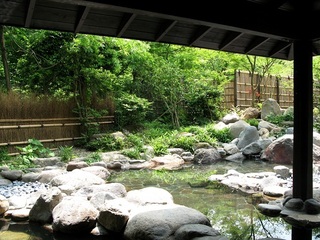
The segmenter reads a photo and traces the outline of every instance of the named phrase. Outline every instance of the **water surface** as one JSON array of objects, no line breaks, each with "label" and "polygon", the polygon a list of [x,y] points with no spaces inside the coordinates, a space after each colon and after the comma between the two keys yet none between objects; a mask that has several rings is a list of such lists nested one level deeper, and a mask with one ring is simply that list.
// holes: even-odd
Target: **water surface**
[{"label": "water surface", "polygon": [[[117,182],[122,183],[126,187],[127,191],[152,186],[159,187],[165,189],[171,193],[175,203],[187,206],[198,210],[208,216],[214,228],[218,229],[222,234],[226,236],[231,240],[256,239],[267,237],[279,238],[287,240],[291,240],[291,227],[280,218],[273,218],[267,217],[259,213],[255,208],[257,203],[251,196],[242,193],[219,185],[209,186],[201,184],[203,179],[211,174],[223,174],[232,169],[236,170],[242,173],[272,171],[275,165],[261,161],[246,161],[241,164],[229,162],[223,162],[212,165],[190,165],[181,170],[173,171],[131,170],[116,172],[112,172],[112,176],[107,182]],[[72,238],[69,236],[54,235],[47,229],[37,224],[21,223],[10,222],[10,220],[2,219],[0,222],[0,240],[74,240],[89,240],[93,239],[98,240],[107,238],[100,237],[80,236]],[[316,229],[313,234],[313,239],[320,239],[316,236],[320,231]],[[119,238],[110,236],[107,240],[114,240]]]}]

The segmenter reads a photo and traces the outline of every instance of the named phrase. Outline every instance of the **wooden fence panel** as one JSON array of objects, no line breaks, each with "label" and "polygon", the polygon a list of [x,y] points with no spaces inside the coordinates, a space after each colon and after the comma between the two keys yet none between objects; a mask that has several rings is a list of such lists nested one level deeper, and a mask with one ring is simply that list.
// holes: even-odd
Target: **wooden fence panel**
[{"label": "wooden fence panel", "polygon": [[[255,104],[264,102],[266,99],[271,98],[275,99],[279,104],[281,108],[285,109],[293,105],[293,79],[288,78],[284,77],[267,76],[262,78],[257,73],[253,77],[253,85],[254,87],[252,95],[251,80],[251,75],[247,72],[239,71],[235,71],[234,81],[226,84],[224,88],[224,107],[228,108],[237,107],[243,109],[252,106],[252,98],[254,98]],[[315,93],[319,92],[319,90],[315,90]],[[260,81],[260,85],[256,84]]]},{"label": "wooden fence panel", "polygon": [[[0,119],[0,147],[6,147],[9,153],[13,153],[17,152],[17,146],[28,145],[28,139],[34,138],[42,142],[44,146],[51,148],[55,148],[59,146],[68,145],[73,145],[77,141],[83,139],[84,123],[78,118],[50,118],[44,119]],[[96,124],[100,132],[106,131],[114,122],[114,116],[104,116],[97,119],[91,119],[90,124]]]}]

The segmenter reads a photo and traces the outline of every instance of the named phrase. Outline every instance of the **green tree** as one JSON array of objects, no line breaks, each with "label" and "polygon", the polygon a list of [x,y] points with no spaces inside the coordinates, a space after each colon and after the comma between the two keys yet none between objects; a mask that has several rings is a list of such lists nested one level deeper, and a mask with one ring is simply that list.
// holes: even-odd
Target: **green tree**
[{"label": "green tree", "polygon": [[5,82],[5,84],[7,92],[11,91],[10,73],[8,61],[7,55],[7,51],[5,42],[4,31],[5,27],[2,25],[0,25],[0,44],[1,54],[3,66]]}]

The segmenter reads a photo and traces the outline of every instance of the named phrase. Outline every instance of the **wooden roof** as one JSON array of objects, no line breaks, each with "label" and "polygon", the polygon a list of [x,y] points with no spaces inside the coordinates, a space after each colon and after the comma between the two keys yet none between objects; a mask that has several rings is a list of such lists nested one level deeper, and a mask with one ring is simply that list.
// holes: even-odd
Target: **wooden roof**
[{"label": "wooden roof", "polygon": [[[320,29],[317,25],[320,21],[320,0],[219,0],[209,1],[199,0],[194,2],[170,1],[157,1],[83,0],[0,0],[0,24],[35,29],[42,29],[101,35],[108,36],[174,44],[246,54],[290,60],[294,60],[294,122],[293,197],[305,200],[313,197],[313,140],[312,57],[320,54]],[[292,240],[312,240],[312,229],[292,227]]]},{"label": "wooden roof", "polygon": [[100,35],[174,44],[246,54],[290,60],[293,59],[292,43],[296,39],[310,39],[313,43],[313,55],[320,55],[320,28],[316,26],[320,16],[320,0],[223,0],[207,1],[201,0],[191,3],[176,1],[118,1],[86,0],[0,0],[0,24],[37,29],[43,29]]}]

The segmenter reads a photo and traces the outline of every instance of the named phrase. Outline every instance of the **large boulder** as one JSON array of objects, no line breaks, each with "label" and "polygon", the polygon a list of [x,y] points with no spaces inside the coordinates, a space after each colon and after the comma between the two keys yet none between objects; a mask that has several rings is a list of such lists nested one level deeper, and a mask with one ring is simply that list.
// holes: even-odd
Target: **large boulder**
[{"label": "large boulder", "polygon": [[285,134],[274,141],[267,147],[261,156],[261,158],[277,164],[284,164],[284,165],[288,164],[288,165],[293,163],[293,135],[291,134]]},{"label": "large boulder", "polygon": [[52,212],[55,206],[61,201],[63,197],[61,192],[57,187],[53,187],[52,189],[47,190],[47,192],[43,194],[41,194],[39,198],[38,198],[33,206],[30,211],[29,216],[29,220],[33,222],[47,223],[51,223],[52,219]]},{"label": "large boulder", "polygon": [[[172,237],[178,229],[185,225],[192,224],[198,224],[207,226],[211,227],[209,219],[205,215],[198,211],[194,209],[179,205],[175,204],[169,205],[159,205],[155,206],[143,207],[144,210],[135,214],[129,218],[125,229],[124,234],[125,239],[130,240],[163,240],[174,239]],[[200,233],[197,237],[201,237]]]},{"label": "large boulder", "polygon": [[161,188],[155,187],[148,187],[144,188],[135,190],[132,190],[127,193],[126,199],[130,202],[139,206],[154,205],[160,204],[163,205],[169,204],[173,204],[173,196],[166,190]]},{"label": "large boulder", "polygon": [[62,186],[67,187],[71,189],[71,188],[75,190],[88,186],[104,184],[105,182],[106,181],[92,173],[78,169],[73,170],[73,171],[65,173],[66,174],[61,174],[53,178],[50,182],[51,185],[59,187],[61,189]]},{"label": "large boulder", "polygon": [[275,99],[269,98],[262,103],[261,114],[261,119],[263,119],[265,120],[267,116],[272,115],[277,115],[275,116],[282,115],[282,112],[280,106]]},{"label": "large boulder", "polygon": [[234,137],[234,139],[239,137],[240,133],[248,126],[250,126],[250,124],[243,120],[240,120],[236,122],[231,124],[230,127],[230,133],[232,137],[233,139]]},{"label": "large boulder", "polygon": [[210,164],[215,163],[220,160],[221,160],[221,155],[217,149],[213,148],[202,148],[195,150],[194,155],[193,162],[197,164]]},{"label": "large boulder", "polygon": [[96,220],[99,213],[87,199],[82,197],[65,197],[53,210],[52,215],[53,217],[52,228],[54,232],[59,232],[73,234],[81,234],[90,233],[96,225]]},{"label": "large boulder", "polygon": [[109,193],[113,195],[118,198],[123,197],[125,197],[127,193],[126,189],[124,185],[120,183],[104,183],[106,184],[85,186],[73,193],[73,195],[77,196],[81,196],[85,197],[89,200],[96,194],[100,192]]},{"label": "large boulder", "polygon": [[8,209],[9,211],[9,202],[7,198],[1,195],[0,196],[0,215],[4,214]]},{"label": "large boulder", "polygon": [[239,140],[237,144],[237,146],[240,150],[241,149],[254,142],[258,140],[259,140],[259,133],[256,127],[252,126],[248,126],[240,133],[239,138]]}]

